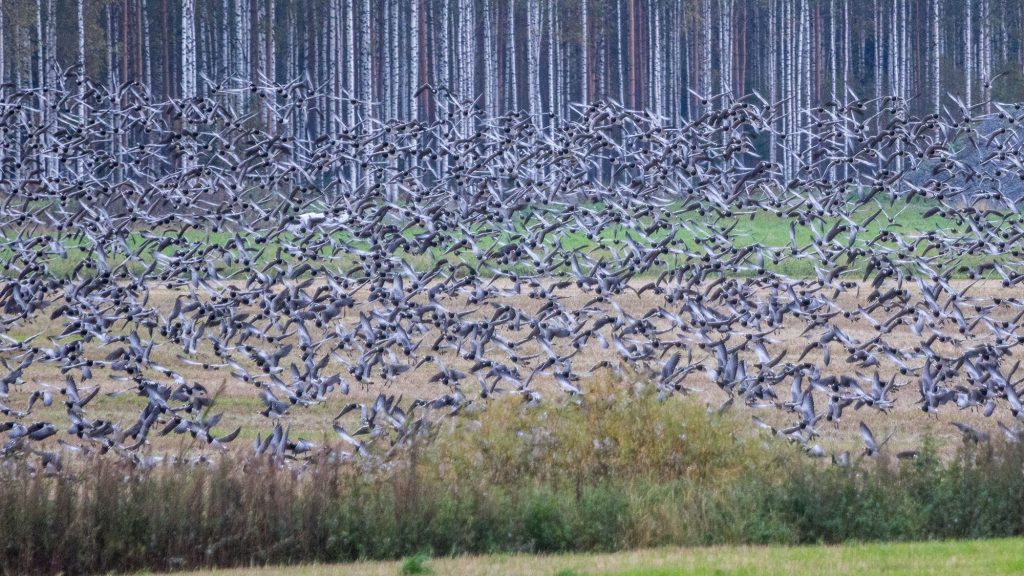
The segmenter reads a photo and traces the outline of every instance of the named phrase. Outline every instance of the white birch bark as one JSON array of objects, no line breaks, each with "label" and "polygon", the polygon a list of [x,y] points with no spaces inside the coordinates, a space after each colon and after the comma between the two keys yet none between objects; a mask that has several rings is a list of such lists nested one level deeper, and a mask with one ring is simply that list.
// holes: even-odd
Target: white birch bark
[{"label": "white birch bark", "polygon": [[559,109],[558,97],[560,89],[560,77],[558,73],[557,33],[555,27],[556,10],[553,2],[548,2],[547,5],[548,72],[548,112],[553,115],[556,114]]},{"label": "white birch bark", "polygon": [[899,13],[898,8],[899,4],[899,0],[893,0],[891,23],[889,49],[889,58],[890,62],[889,73],[889,91],[891,95],[899,96],[899,84],[901,76],[900,64],[899,43],[900,38],[898,29]]},{"label": "white birch bark", "polygon": [[991,26],[990,5],[988,0],[981,0],[980,31],[980,54],[981,66],[980,75],[982,79],[982,92],[981,97],[985,104],[985,112],[987,113],[991,111],[989,102],[991,98]]},{"label": "white birch bark", "polygon": [[360,73],[360,88],[358,98],[361,102],[359,108],[362,119],[369,118],[374,110],[370,104],[373,100],[371,81],[371,55],[370,0],[362,0],[360,8],[360,27],[359,32],[360,38],[359,51]]},{"label": "white birch bark", "polygon": [[517,77],[517,69],[515,33],[515,15],[514,4],[510,2],[506,5],[507,21],[508,26],[506,44],[507,49],[506,58],[510,80],[506,87],[508,96],[506,102],[506,108],[509,110],[518,110]]},{"label": "white birch bark", "polygon": [[141,9],[143,29],[142,47],[143,51],[142,55],[143,61],[143,80],[146,86],[151,89],[153,85],[151,47],[151,42],[150,23],[148,15],[148,0],[140,0],[141,4]]},{"label": "white birch bark", "polygon": [[589,31],[588,4],[588,0],[581,0],[581,81],[581,102],[586,103],[590,102],[589,85]]},{"label": "white birch bark", "polygon": [[701,96],[708,102],[705,106],[705,112],[710,111],[711,107],[709,95],[711,90],[710,78],[712,67],[711,61],[712,55],[711,0],[704,0],[702,3],[702,30],[703,34],[701,72],[700,75],[700,88]]},{"label": "white birch bark", "polygon": [[[77,32],[78,38],[77,51],[77,72],[80,78],[84,78],[85,74],[85,35],[84,0],[77,0]],[[84,102],[85,86],[84,82],[78,83],[79,114],[80,118],[84,125],[86,111]],[[2,34],[2,21],[0,21],[0,34]]]},{"label": "white birch bark", "polygon": [[379,14],[383,17],[382,35],[383,44],[380,54],[381,61],[378,62],[378,75],[382,77],[379,90],[380,112],[384,118],[394,118],[393,107],[395,98],[392,89],[396,75],[393,72],[392,47],[393,38],[392,27],[392,16],[394,9],[392,2],[381,2]]},{"label": "white birch bark", "polygon": [[625,103],[624,90],[626,83],[623,54],[625,50],[623,43],[623,35],[622,30],[624,23],[622,15],[622,0],[615,0],[616,6],[616,19],[617,41],[616,46],[618,81],[619,90],[618,94],[619,104]]},{"label": "white birch bark", "polygon": [[36,38],[37,42],[36,46],[37,66],[35,87],[46,87],[45,64],[47,50],[45,46],[46,42],[43,31],[43,25],[44,19],[43,15],[42,0],[36,0]]},{"label": "white birch bark", "polygon": [[[4,30],[5,24],[3,10],[0,9],[0,84],[4,83],[6,79],[5,74],[6,70],[5,53],[6,44]],[[2,9],[2,3],[0,3],[0,7]]]},{"label": "white birch bark", "polygon": [[785,137],[789,135],[792,118],[793,98],[791,82],[792,76],[791,56],[792,52],[792,15],[791,2],[784,0],[780,0],[782,32],[781,39],[782,43],[780,79],[781,85],[781,92],[780,96],[784,99],[782,121],[783,148],[780,152],[782,160],[783,178],[788,180],[790,160],[788,152],[789,142],[785,142]]},{"label": "white birch bark", "polygon": [[451,71],[449,56],[449,0],[441,0],[440,23],[439,46],[438,50],[440,59],[439,66],[440,64],[439,82],[446,88],[456,91],[457,87],[453,85]]},{"label": "white birch bark", "polygon": [[653,56],[653,72],[652,87],[653,107],[656,117],[660,117],[664,115],[664,110],[662,106],[662,91],[664,70],[661,47],[660,10],[656,4],[650,8],[654,12],[653,23],[653,40],[652,44]]},{"label": "white birch bark", "polygon": [[108,4],[105,8],[105,14],[107,22],[107,51],[106,49],[107,58],[108,84],[115,87],[118,84],[117,79],[117,72],[115,67],[114,46],[113,38],[115,37],[112,13],[112,7]]},{"label": "white birch bark", "polygon": [[838,103],[838,80],[837,55],[839,48],[837,36],[836,19],[836,0],[830,0],[829,9],[829,31],[831,48],[829,52],[830,64],[831,88],[831,98],[834,103]]},{"label": "white birch bark", "polygon": [[964,102],[969,109],[963,113],[968,113],[972,105],[973,58],[973,25],[972,2],[964,2],[966,11],[965,28],[965,73],[964,80],[965,84],[964,91]]},{"label": "white birch bark", "polygon": [[182,98],[193,98],[196,94],[196,53],[194,0],[182,0],[182,43],[181,94]]},{"label": "white birch bark", "polygon": [[732,68],[733,60],[732,37],[732,22],[733,6],[734,0],[720,0],[720,20],[719,53],[720,58],[719,75],[720,84],[718,93],[731,93],[733,74]]},{"label": "white birch bark", "polygon": [[[849,78],[850,66],[850,56],[851,44],[849,26],[849,0],[843,0],[843,20],[844,24],[843,43],[843,96],[842,100],[844,107],[849,106],[850,84]],[[844,122],[848,128],[844,131],[843,142],[844,140],[844,156],[850,156],[850,135],[848,114],[844,114]],[[845,179],[849,179],[849,163],[844,163],[844,167],[843,174]]]},{"label": "white birch bark", "polygon": [[[472,103],[476,98],[475,59],[475,36],[476,32],[474,6],[472,0],[461,0],[460,14],[461,32],[461,49],[462,59],[460,70],[462,77],[462,91],[460,97]],[[472,119],[464,117],[464,134],[468,135],[471,125]]]},{"label": "white birch bark", "polygon": [[340,128],[338,121],[340,113],[338,106],[339,101],[342,75],[341,23],[341,0],[330,0],[329,13],[329,32],[326,59],[331,81],[330,82],[331,89],[326,104],[326,110],[328,121],[325,125],[333,132],[337,132]]},{"label": "white birch bark", "polygon": [[[912,76],[910,72],[911,68],[911,55],[908,47],[907,24],[909,16],[907,0],[900,0],[901,10],[900,28],[901,60],[900,97],[902,98],[901,110],[904,110],[906,106],[906,98],[910,91]],[[904,115],[901,119],[906,119]]]},{"label": "white birch bark", "polygon": [[[85,100],[85,83],[81,81],[86,76],[85,65],[85,35],[84,0],[77,0],[77,20],[78,50],[76,66],[78,78],[77,91],[79,104],[77,110],[80,124],[83,128],[87,123]],[[75,169],[77,177],[83,175],[83,159],[80,155],[76,161]],[[0,52],[2,52],[2,42],[0,42]],[[0,30],[2,30],[2,22],[0,22]]]},{"label": "white birch bark", "polygon": [[250,12],[249,0],[235,0],[237,30],[238,52],[238,57],[235,73],[240,80],[247,80],[251,78],[251,67],[250,63],[251,59]]},{"label": "white birch bark", "polygon": [[932,0],[932,43],[931,47],[932,51],[934,92],[933,95],[934,113],[937,114],[941,113],[941,68],[940,45],[939,41],[940,37],[940,0]]},{"label": "white birch bark", "polygon": [[538,0],[527,0],[527,24],[529,41],[527,47],[527,65],[529,98],[528,96],[530,114],[536,116],[542,113],[539,80],[539,60],[540,44],[539,40],[541,31],[539,5]]},{"label": "white birch bark", "polygon": [[[801,101],[799,105],[798,114],[795,118],[797,129],[804,124],[803,115],[810,106],[810,45],[809,7],[807,0],[802,0],[800,20],[800,71],[800,87]],[[798,132],[796,144],[799,151],[810,147],[801,145],[805,140],[802,132]]]},{"label": "white birch bark", "polygon": [[420,54],[419,50],[420,46],[419,8],[420,0],[412,0],[410,3],[410,29],[418,31],[411,37],[409,45],[410,49],[409,84],[410,93],[409,94],[410,119],[419,119],[419,99],[412,96],[418,90],[419,86],[423,80],[419,78]]},{"label": "white birch bark", "polygon": [[275,83],[277,79],[276,44],[276,40],[275,36],[276,32],[276,0],[266,0],[266,35],[265,39],[266,43],[266,73],[267,81],[271,83]]},{"label": "white birch bark", "polygon": [[346,124],[351,128],[355,123],[355,107],[352,102],[356,93],[356,60],[357,54],[354,33],[354,13],[355,5],[354,0],[345,0],[345,23],[344,27],[346,60],[344,91],[345,96]]},{"label": "white birch bark", "polygon": [[[777,100],[776,95],[776,73],[777,75],[776,52],[777,24],[775,7],[776,5],[776,0],[768,0],[768,99],[770,104],[774,105]],[[771,119],[772,124],[769,128],[769,163],[774,164],[776,160],[777,132],[774,119]],[[774,111],[770,111],[770,115],[774,117]]]}]

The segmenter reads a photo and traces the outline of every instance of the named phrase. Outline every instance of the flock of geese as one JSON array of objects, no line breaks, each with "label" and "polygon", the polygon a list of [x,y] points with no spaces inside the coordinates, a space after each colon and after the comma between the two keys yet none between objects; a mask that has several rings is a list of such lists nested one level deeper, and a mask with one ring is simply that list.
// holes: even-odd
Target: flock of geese
[{"label": "flock of geese", "polygon": [[[223,449],[238,438],[242,427],[223,425],[215,403],[218,383],[259,398],[262,422],[251,451],[287,462],[322,453],[339,460],[383,460],[442,421],[476,411],[498,396],[518,396],[526,411],[551,401],[587,402],[588,380],[604,370],[649,382],[661,399],[716,387],[729,399],[716,410],[748,405],[754,424],[802,445],[811,456],[828,456],[816,441],[825,423],[856,422],[869,456],[886,444],[855,413],[896,411],[901,402],[926,413],[974,411],[996,420],[1010,442],[1022,437],[1019,354],[1024,336],[1024,219],[1018,210],[1024,173],[1021,105],[987,101],[967,108],[952,96],[944,113],[910,118],[901,99],[848,97],[800,113],[798,133],[778,133],[783,106],[759,96],[707,96],[702,114],[680,126],[607,100],[577,107],[571,119],[514,112],[494,119],[440,87],[424,86],[439,118],[375,120],[373,103],[365,102],[355,125],[321,115],[309,83],[256,84],[234,79],[210,85],[210,97],[162,101],[137,82],[107,88],[69,73],[55,89],[0,88],[0,252],[5,271],[0,290],[0,451],[5,459],[37,462],[43,471],[58,471],[67,452],[111,453],[141,467],[157,463],[152,446],[162,436],[189,435],[203,445]],[[336,401],[333,444],[300,438],[289,429],[308,407]],[[89,414],[103,396],[119,396],[138,414],[125,422]],[[988,432],[956,421],[966,440],[984,441]],[[40,419],[40,407],[60,407],[64,421]]]}]

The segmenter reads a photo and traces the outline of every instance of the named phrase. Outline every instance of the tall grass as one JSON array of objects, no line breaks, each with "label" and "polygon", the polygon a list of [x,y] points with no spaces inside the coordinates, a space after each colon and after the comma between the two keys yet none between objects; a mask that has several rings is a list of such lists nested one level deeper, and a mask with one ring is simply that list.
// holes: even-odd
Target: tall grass
[{"label": "tall grass", "polygon": [[837,468],[810,461],[789,446],[748,434],[748,426],[729,415],[713,415],[693,401],[659,403],[650,394],[608,386],[590,392],[583,404],[525,408],[514,397],[496,401],[483,413],[442,421],[431,442],[425,439],[381,466],[310,461],[299,471],[259,459],[229,458],[203,466],[175,464],[140,472],[108,457],[85,461],[56,476],[33,475],[27,466],[13,464],[0,468],[0,565],[4,573],[77,573],[338,561],[505,551],[612,550],[668,544],[839,542],[849,540],[896,540],[1013,535],[1024,533],[1024,449],[1001,443],[962,449],[954,459],[941,459],[927,446],[916,461],[866,460],[854,468]]}]

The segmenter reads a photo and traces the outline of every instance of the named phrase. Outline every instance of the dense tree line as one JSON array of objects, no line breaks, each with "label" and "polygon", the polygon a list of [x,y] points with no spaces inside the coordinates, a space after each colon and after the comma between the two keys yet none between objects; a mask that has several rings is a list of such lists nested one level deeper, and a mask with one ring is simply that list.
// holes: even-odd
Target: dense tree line
[{"label": "dense tree line", "polygon": [[[149,86],[154,97],[166,99],[208,94],[227,78],[231,87],[305,80],[321,94],[298,128],[313,131],[352,123],[359,116],[434,118],[436,100],[416,91],[424,84],[447,88],[462,98],[473,98],[490,116],[511,110],[565,114],[577,103],[610,97],[630,107],[652,110],[673,123],[698,115],[712,94],[757,92],[773,102],[787,98],[789,116],[818,103],[851,98],[844,85],[861,97],[892,94],[905,98],[909,114],[928,114],[949,103],[947,92],[968,105],[991,98],[1007,98],[1024,86],[1021,69],[1024,64],[1024,3],[1010,0],[560,0],[3,0],[0,4],[0,79],[17,87],[48,87],[83,68],[89,77],[114,85],[137,80]],[[259,108],[246,98],[267,97],[254,90],[255,95],[238,94],[239,105]]]}]

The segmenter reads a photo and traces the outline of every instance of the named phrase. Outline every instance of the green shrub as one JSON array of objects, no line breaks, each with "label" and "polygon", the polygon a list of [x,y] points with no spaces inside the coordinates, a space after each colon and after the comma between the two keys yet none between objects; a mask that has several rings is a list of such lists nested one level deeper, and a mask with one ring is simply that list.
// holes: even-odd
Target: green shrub
[{"label": "green shrub", "polygon": [[402,563],[400,570],[400,574],[404,576],[433,574],[433,572],[429,567],[425,566],[425,562],[429,559],[428,555],[421,553],[405,559]]},{"label": "green shrub", "polygon": [[659,403],[651,394],[609,386],[592,391],[582,406],[549,404],[530,410],[515,399],[497,400],[474,422],[467,417],[444,422],[435,440],[378,467],[309,461],[299,473],[266,460],[225,457],[214,465],[169,464],[147,471],[132,468],[109,454],[76,460],[57,476],[36,475],[22,462],[0,467],[0,566],[3,573],[87,573],[404,558],[403,568],[424,567],[423,549],[439,555],[525,551],[616,550],[635,547],[729,543],[799,543],[982,537],[1024,535],[1024,447],[1000,442],[965,448],[944,459],[928,440],[916,460],[865,459],[853,468],[839,468],[808,459],[787,443],[752,436],[748,423],[730,415],[716,416],[690,400]]}]

